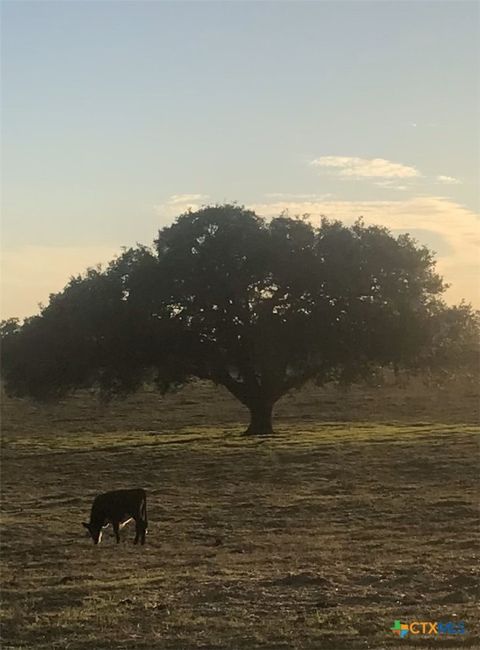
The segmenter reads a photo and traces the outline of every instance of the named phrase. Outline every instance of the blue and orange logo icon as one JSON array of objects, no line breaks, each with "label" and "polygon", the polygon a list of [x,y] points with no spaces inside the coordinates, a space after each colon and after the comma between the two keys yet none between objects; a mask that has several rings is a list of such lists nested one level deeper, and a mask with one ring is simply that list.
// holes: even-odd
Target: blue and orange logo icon
[{"label": "blue and orange logo icon", "polygon": [[409,628],[408,624],[402,624],[399,619],[394,621],[394,626],[390,629],[396,634],[402,638],[406,636],[407,636],[408,632],[409,632]]}]

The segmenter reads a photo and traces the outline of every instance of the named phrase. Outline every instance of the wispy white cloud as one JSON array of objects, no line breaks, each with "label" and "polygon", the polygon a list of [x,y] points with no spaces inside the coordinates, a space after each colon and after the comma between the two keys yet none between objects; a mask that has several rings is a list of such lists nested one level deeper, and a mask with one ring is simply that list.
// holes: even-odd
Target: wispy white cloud
[{"label": "wispy white cloud", "polygon": [[100,263],[106,263],[120,252],[120,246],[108,246],[62,247],[29,245],[2,249],[2,288],[1,303],[2,319],[15,316],[22,318],[39,312],[38,303],[48,304],[49,294],[61,291],[71,276],[84,272],[89,267],[93,267]]},{"label": "wispy white cloud", "polygon": [[322,194],[310,193],[291,193],[278,192],[274,193],[265,193],[265,197],[270,199],[287,200],[311,200],[320,201],[328,199],[333,197],[333,194],[329,193]]},{"label": "wispy white cloud", "polygon": [[399,185],[397,180],[392,180],[387,179],[383,180],[374,181],[374,185],[384,188],[397,190],[404,191],[408,190],[410,188],[406,185],[400,184]]},{"label": "wispy white cloud", "polygon": [[182,194],[178,195],[173,195],[169,198],[168,203],[174,205],[178,205],[178,204],[182,205],[186,203],[189,203],[202,200],[208,198],[208,195],[198,194]]},{"label": "wispy white cloud", "polygon": [[199,209],[208,199],[210,195],[202,194],[178,194],[172,195],[163,203],[154,206],[154,209],[157,214],[164,219],[170,220],[190,210],[194,211]]},{"label": "wispy white cloud", "polygon": [[434,122],[426,122],[421,123],[412,121],[408,123],[408,127],[409,126],[413,128],[434,128],[438,127],[438,123]]},{"label": "wispy white cloud", "polygon": [[382,158],[376,158],[368,159],[359,157],[347,156],[323,156],[316,159],[312,160],[310,164],[316,167],[331,169],[335,170],[340,177],[357,178],[412,178],[420,176],[419,172],[416,168],[387,160]]},{"label": "wispy white cloud", "polygon": [[445,175],[438,175],[436,178],[438,182],[445,184],[452,185],[456,185],[461,184],[461,181],[457,178]]},{"label": "wispy white cloud", "polygon": [[317,223],[322,215],[338,219],[349,224],[362,215],[366,222],[385,226],[396,231],[410,232],[420,230],[433,233],[436,238],[440,237],[447,245],[448,254],[437,256],[439,271],[452,286],[446,294],[449,301],[456,302],[464,298],[480,307],[480,299],[478,277],[478,262],[480,250],[480,217],[466,207],[447,198],[439,196],[427,196],[401,200],[367,201],[279,201],[268,203],[259,203],[247,206],[264,216],[269,217],[276,216],[285,211],[292,215],[300,215],[309,214],[312,221]]}]

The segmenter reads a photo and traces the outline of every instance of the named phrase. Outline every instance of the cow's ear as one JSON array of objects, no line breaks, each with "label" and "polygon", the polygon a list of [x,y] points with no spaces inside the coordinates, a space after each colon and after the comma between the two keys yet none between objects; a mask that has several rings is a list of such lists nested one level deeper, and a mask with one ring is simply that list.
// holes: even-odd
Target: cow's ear
[{"label": "cow's ear", "polygon": [[89,524],[85,522],[82,522],[82,524],[88,531],[89,527]]}]

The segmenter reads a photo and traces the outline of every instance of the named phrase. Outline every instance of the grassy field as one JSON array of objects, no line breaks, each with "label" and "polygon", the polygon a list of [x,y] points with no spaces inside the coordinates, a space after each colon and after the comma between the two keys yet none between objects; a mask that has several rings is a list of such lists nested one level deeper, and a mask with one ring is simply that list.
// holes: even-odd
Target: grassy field
[{"label": "grassy field", "polygon": [[[276,436],[254,440],[241,435],[246,414],[224,391],[199,383],[164,399],[149,391],[121,403],[101,406],[90,395],[81,395],[54,406],[40,406],[21,400],[3,399],[2,486],[2,648],[80,649],[135,648],[246,650],[394,648],[435,647],[447,648],[480,647],[478,616],[478,397],[472,389],[431,391],[418,384],[407,388],[355,389],[346,393],[309,387],[284,399],[276,408]],[[133,547],[133,527],[124,528],[119,547],[107,533],[101,545],[94,548],[81,526],[97,493],[118,487],[145,487],[149,495],[149,533],[145,547]],[[468,632],[461,637],[399,639],[389,630],[394,621],[464,621]]]}]

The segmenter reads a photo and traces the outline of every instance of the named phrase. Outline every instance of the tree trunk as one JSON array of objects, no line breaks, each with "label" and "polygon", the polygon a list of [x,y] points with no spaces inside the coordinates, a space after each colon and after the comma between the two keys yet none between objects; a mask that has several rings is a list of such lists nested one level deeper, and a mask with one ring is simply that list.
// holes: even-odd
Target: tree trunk
[{"label": "tree trunk", "polygon": [[267,435],[273,433],[272,422],[272,416],[273,404],[261,402],[255,402],[257,403],[247,405],[250,411],[250,424],[245,433],[251,435]]}]

